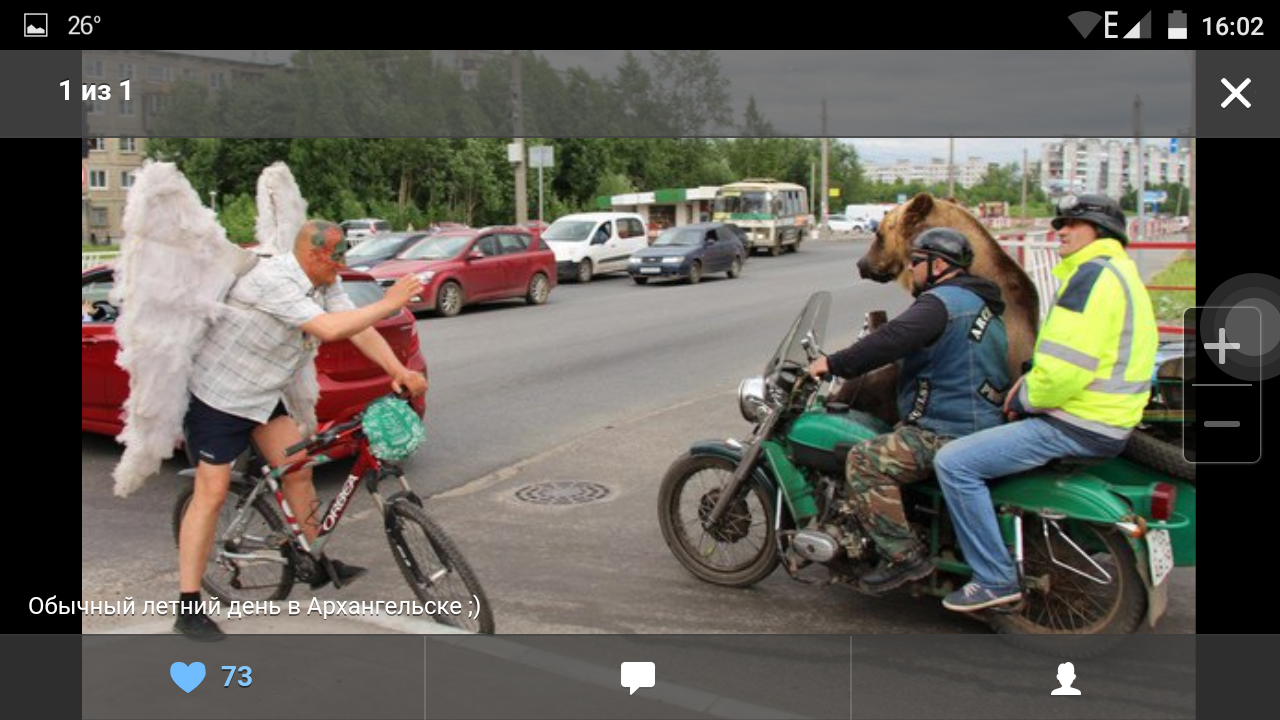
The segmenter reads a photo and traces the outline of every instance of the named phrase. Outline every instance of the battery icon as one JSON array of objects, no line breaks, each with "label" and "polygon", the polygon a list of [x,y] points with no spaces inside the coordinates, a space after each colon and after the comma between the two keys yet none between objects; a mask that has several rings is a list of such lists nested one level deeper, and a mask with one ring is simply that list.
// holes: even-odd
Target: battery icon
[{"label": "battery icon", "polygon": [[1183,12],[1176,10],[1168,14],[1168,39],[1177,39],[1186,40],[1188,36],[1187,15]]}]

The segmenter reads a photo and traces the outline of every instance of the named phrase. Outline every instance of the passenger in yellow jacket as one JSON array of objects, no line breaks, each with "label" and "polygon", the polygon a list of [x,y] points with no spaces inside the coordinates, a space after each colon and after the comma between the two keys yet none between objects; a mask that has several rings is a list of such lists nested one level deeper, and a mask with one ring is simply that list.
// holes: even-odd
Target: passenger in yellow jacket
[{"label": "passenger in yellow jacket", "polygon": [[1100,194],[1064,198],[1052,225],[1060,232],[1062,261],[1054,272],[1061,282],[1058,295],[1037,339],[1032,369],[1015,383],[1004,400],[1005,413],[1026,418],[954,440],[938,452],[934,466],[945,495],[964,557],[973,570],[972,581],[943,600],[945,608],[966,613],[1021,600],[1017,570],[1000,534],[986,481],[1034,468],[1060,457],[1109,457],[1119,454],[1147,404],[1158,337],[1149,296],[1137,270],[1124,248],[1128,241],[1124,216],[1116,202]]}]

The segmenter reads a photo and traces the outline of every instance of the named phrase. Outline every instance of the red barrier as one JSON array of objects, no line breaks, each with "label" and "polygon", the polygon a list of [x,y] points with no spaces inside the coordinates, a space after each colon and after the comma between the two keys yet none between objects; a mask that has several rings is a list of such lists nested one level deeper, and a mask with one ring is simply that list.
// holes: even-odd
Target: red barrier
[{"label": "red barrier", "polygon": [[1164,249],[1168,250],[1187,249],[1193,250],[1196,249],[1196,243],[1192,242],[1135,242],[1128,245],[1129,249],[1139,250],[1146,249]]}]

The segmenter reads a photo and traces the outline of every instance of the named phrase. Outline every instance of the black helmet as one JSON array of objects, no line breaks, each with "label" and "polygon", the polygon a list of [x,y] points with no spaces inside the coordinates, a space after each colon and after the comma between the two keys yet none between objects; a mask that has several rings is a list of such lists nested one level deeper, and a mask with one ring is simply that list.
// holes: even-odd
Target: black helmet
[{"label": "black helmet", "polygon": [[1057,206],[1057,213],[1052,222],[1054,230],[1060,230],[1067,220],[1079,219],[1093,224],[1097,230],[1099,237],[1112,237],[1127,245],[1129,240],[1126,231],[1126,219],[1117,202],[1108,197],[1101,195],[1086,194],[1081,196],[1067,195],[1060,199]]},{"label": "black helmet", "polygon": [[930,229],[917,236],[912,245],[913,251],[923,252],[932,258],[941,257],[953,265],[966,269],[973,263],[974,253],[965,235],[957,230],[946,227]]}]

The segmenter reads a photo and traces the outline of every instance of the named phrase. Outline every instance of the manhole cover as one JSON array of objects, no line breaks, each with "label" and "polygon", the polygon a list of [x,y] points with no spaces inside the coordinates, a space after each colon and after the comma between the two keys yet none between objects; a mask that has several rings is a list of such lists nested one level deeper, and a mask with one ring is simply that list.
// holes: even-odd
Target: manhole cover
[{"label": "manhole cover", "polygon": [[608,487],[595,483],[572,481],[556,481],[525,486],[515,492],[516,498],[524,502],[547,505],[567,505],[588,503],[605,498],[610,492]]}]

